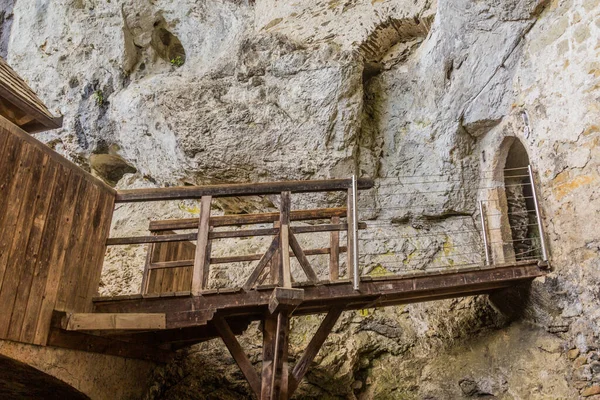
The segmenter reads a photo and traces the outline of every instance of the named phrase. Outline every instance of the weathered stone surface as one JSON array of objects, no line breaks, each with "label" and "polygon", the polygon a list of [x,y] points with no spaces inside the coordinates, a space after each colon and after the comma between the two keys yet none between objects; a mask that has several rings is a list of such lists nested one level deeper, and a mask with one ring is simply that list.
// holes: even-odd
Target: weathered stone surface
[{"label": "weathered stone surface", "polygon": [[[486,0],[418,1],[393,0],[307,1],[207,1],[43,2],[20,0],[15,4],[7,59],[51,106],[65,114],[65,128],[39,136],[54,148],[122,188],[258,180],[339,177],[354,174],[376,177],[376,189],[360,198],[361,217],[378,226],[361,233],[361,264],[369,275],[425,269],[435,266],[480,261],[480,237],[450,239],[446,231],[477,230],[476,201],[483,194],[477,188],[500,185],[502,179],[491,172],[503,168],[506,141],[515,136],[523,143],[536,173],[553,266],[552,274],[533,283],[526,306],[511,325],[482,298],[454,300],[378,310],[345,313],[300,388],[298,398],[459,398],[469,396],[495,396],[499,398],[574,398],[597,377],[594,355],[599,341],[600,224],[599,73],[600,7],[595,1]],[[148,398],[237,398],[250,396],[239,371],[218,341],[194,347],[165,369],[158,370]],[[198,216],[196,201],[118,207],[112,224],[116,234],[143,233],[150,219]],[[137,292],[139,287],[144,248],[110,249],[100,292],[108,294]],[[293,323],[291,358],[296,360],[322,317],[302,317]],[[275,210],[277,199],[217,202],[215,212]],[[245,265],[215,267],[210,276],[217,285],[238,284],[249,271]],[[260,338],[254,325],[241,340],[253,363],[260,362]],[[269,243],[250,240],[237,249],[258,252]],[[228,247],[216,247],[215,256],[226,254]],[[325,262],[317,262],[318,274],[325,274]],[[405,241],[404,234],[423,235]],[[327,237],[315,237],[315,246]],[[310,202],[300,199],[297,208]]]}]

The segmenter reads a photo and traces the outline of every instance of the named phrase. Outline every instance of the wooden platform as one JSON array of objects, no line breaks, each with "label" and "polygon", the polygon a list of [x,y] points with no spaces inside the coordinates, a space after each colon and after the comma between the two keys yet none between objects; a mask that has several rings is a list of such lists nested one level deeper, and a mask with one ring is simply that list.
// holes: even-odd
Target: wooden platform
[{"label": "wooden platform", "polygon": [[[296,284],[290,289],[270,285],[257,287],[251,290],[231,289],[206,291],[196,296],[186,292],[157,295],[140,295],[94,298],[94,314],[74,314],[56,313],[48,345],[66,347],[94,346],[97,351],[129,357],[152,359],[167,362],[171,351],[220,336],[224,340],[258,398],[286,399],[292,395],[342,311],[381,307],[492,293],[533,279],[545,274],[545,266],[529,261],[496,266],[377,277],[362,277],[359,291],[354,290],[352,281],[343,281]],[[290,317],[296,315],[328,313],[301,359],[291,371],[287,371],[287,333]],[[252,321],[263,320],[264,352],[262,377],[258,374],[248,360],[235,336],[241,334]],[[281,364],[282,371],[264,371],[265,367],[277,362]],[[276,350],[286,360],[276,360]],[[275,375],[281,382],[271,382]],[[279,391],[275,398],[272,391]]]}]

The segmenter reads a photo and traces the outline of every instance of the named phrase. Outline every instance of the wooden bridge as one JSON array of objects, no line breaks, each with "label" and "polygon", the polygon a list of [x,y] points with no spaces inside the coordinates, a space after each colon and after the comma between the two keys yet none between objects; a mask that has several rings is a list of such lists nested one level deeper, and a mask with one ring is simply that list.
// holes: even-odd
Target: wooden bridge
[{"label": "wooden bridge", "polygon": [[[546,264],[534,259],[468,267],[377,276],[362,275],[359,267],[358,236],[367,225],[357,218],[357,195],[375,184],[369,179],[342,179],[116,191],[64,159],[13,124],[3,119],[0,123],[0,294],[0,338],[23,342],[131,357],[167,361],[174,350],[217,337],[224,341],[257,397],[261,399],[287,399],[293,394],[340,315],[344,311],[491,293],[542,276]],[[152,221],[148,228],[151,235],[134,237],[108,237],[115,203],[148,202],[199,198],[201,207],[199,218]],[[114,297],[97,297],[97,292],[106,246],[148,244],[148,252],[140,294]],[[288,365],[288,331],[291,316],[322,313],[327,314],[300,359],[294,366]],[[280,208],[278,212],[232,215],[211,215],[211,203],[220,197],[267,196]],[[266,236],[270,243],[263,253],[218,257],[211,255],[213,241]],[[241,287],[214,287],[209,278],[212,265],[244,261],[252,265]],[[251,364],[236,338],[253,321],[262,321],[263,355],[261,372]],[[337,208],[294,209],[294,197],[306,193],[327,194]],[[328,235],[321,248],[304,248],[300,235]],[[313,257],[327,258],[326,276],[318,275]],[[301,270],[304,279],[292,279],[292,263]],[[345,207],[338,206],[344,196]]]},{"label": "wooden bridge", "polygon": [[[453,232],[473,236],[479,244],[468,243],[469,252],[455,256],[476,255],[467,263],[446,262],[439,268],[411,269],[405,253],[397,252],[405,269],[393,267],[388,254],[360,253],[359,239],[363,244],[385,238],[376,232],[361,238],[370,225],[359,220],[358,194],[375,186],[370,179],[339,179],[316,181],[279,182],[117,191],[95,178],[32,137],[30,133],[59,127],[63,118],[55,118],[13,70],[0,59],[0,309],[0,339],[43,346],[52,346],[126,357],[168,362],[174,351],[218,336],[224,341],[258,399],[286,399],[292,396],[343,311],[493,293],[527,282],[545,273],[548,257],[531,168],[510,168],[507,187],[525,188],[517,194],[529,203],[525,209],[511,208],[510,196],[500,187],[491,187],[479,203],[480,228]],[[196,199],[201,205],[199,218],[151,221],[146,236],[109,237],[115,204]],[[97,296],[107,246],[146,245],[147,253],[140,294],[111,297]],[[288,364],[288,334],[291,316],[326,314],[301,358],[292,366]],[[211,215],[211,204],[222,198],[253,198],[267,195],[277,212],[228,215]],[[236,338],[254,321],[262,321],[263,354],[260,372],[251,364]],[[262,253],[227,255],[218,257],[213,254],[218,242],[242,238],[267,239]],[[226,288],[214,279],[216,266],[235,263],[246,266],[242,284]],[[365,263],[376,264],[390,273],[369,275]],[[530,226],[537,226],[537,238],[523,236]],[[316,207],[300,209],[295,204],[306,204],[307,193]],[[510,226],[509,215],[516,215],[520,221],[515,229]],[[397,198],[411,194],[395,191],[384,196]],[[302,236],[308,236],[318,248],[309,248]],[[444,242],[444,253],[452,252],[448,242]],[[541,252],[531,244],[539,241]],[[440,235],[429,232],[421,236]]]}]

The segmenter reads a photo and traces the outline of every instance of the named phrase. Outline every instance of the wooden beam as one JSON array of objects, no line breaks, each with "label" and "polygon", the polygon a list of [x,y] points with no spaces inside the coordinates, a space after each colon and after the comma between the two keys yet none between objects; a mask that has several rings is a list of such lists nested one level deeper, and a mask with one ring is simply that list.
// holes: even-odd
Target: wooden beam
[{"label": "wooden beam", "polygon": [[281,268],[281,273],[283,281],[283,287],[292,288],[291,277],[290,259],[289,252],[290,248],[289,241],[289,232],[291,200],[290,198],[291,193],[287,191],[282,192],[280,197],[281,201],[280,208],[281,212],[280,217],[280,240]]},{"label": "wooden beam", "polygon": [[[326,232],[339,231],[343,231],[348,230],[348,224],[323,224],[321,225],[295,226],[291,227],[292,232],[296,234],[307,233]],[[358,226],[359,229],[366,229],[366,223],[359,223]]]},{"label": "wooden beam", "polygon": [[112,245],[129,245],[136,244],[157,243],[172,242],[189,241],[193,241],[197,239],[197,233],[191,233],[187,234],[178,234],[162,235],[154,236],[156,235],[145,236],[129,237],[111,238],[107,239],[106,244],[107,246]]},{"label": "wooden beam", "polygon": [[210,259],[209,248],[209,228],[210,210],[212,197],[208,196],[204,196],[201,200],[201,209],[198,227],[196,248],[195,255],[195,259],[192,276],[192,285],[191,290],[194,295],[199,295],[203,289],[207,286],[209,274],[209,263],[206,261]]},{"label": "wooden beam", "polygon": [[[329,276],[329,280],[334,281],[339,278],[339,255],[341,251],[339,244],[339,231],[332,231],[330,234],[330,243]],[[340,219],[337,215],[331,218],[331,224],[338,224]]]},{"label": "wooden beam", "polygon": [[[375,307],[424,301],[431,299],[458,297],[511,286],[519,282],[527,281],[546,274],[535,263],[514,263],[495,268],[474,268],[450,271],[432,271],[428,273],[421,272],[403,276],[386,276],[361,279],[361,292],[353,291],[352,282],[342,281],[314,286],[303,286],[305,293],[304,302],[296,309],[295,314],[300,315],[324,312],[336,304],[343,306],[347,309],[360,309],[368,305]],[[211,308],[219,309],[223,312],[228,311],[237,315],[262,315],[260,307],[266,310],[273,289],[231,293],[223,293],[213,296],[156,298],[128,299],[95,302],[95,312],[153,312],[180,311]]]},{"label": "wooden beam", "polygon": [[166,329],[178,329],[206,325],[213,317],[215,313],[215,309],[203,309],[205,310],[200,310],[177,312],[171,312],[166,315]]},{"label": "wooden beam", "polygon": [[301,247],[294,234],[290,232],[289,237],[289,242],[291,247],[294,254],[297,258],[301,267],[308,278],[313,284],[317,284],[319,280],[311,265]]},{"label": "wooden beam", "polygon": [[[108,238],[105,245],[127,245],[153,243],[175,242],[188,241],[197,241],[198,233],[188,233],[186,234],[153,235],[130,237]],[[216,232],[205,229],[208,235],[208,239],[214,240],[217,239],[238,238],[260,236],[269,236],[277,234],[279,230],[275,228],[263,228],[261,229],[237,230],[230,231]]]},{"label": "wooden beam", "polygon": [[[281,254],[278,247],[272,258],[269,266],[270,270],[269,274],[270,282],[271,284],[280,286],[284,284],[283,283],[281,273]],[[273,222],[273,227],[279,229],[280,227],[280,223],[278,219],[277,221]]]},{"label": "wooden beam", "polygon": [[247,380],[253,392],[260,398],[261,388],[261,381],[257,373],[244,352],[227,322],[222,318],[216,318],[212,321],[215,327],[229,351]]},{"label": "wooden beam", "polygon": [[[244,214],[237,214],[218,216],[211,216],[209,224],[214,227],[235,226],[270,223],[279,221],[280,212],[274,212],[270,213]],[[328,219],[334,217],[345,217],[347,212],[346,208],[328,208],[324,209],[298,210],[291,211],[290,218],[291,221],[302,221],[324,219]],[[178,219],[151,221],[149,225],[149,231],[155,231],[189,229],[197,229],[198,218],[187,218],[185,219]]]},{"label": "wooden beam", "polygon": [[[196,187],[190,186],[178,187],[124,190],[117,191],[116,203],[158,201],[200,198],[204,196],[221,197],[232,197],[266,195],[272,195],[287,191],[295,193],[304,193],[334,191],[346,191],[352,184],[352,179],[332,179],[326,180],[288,181],[218,185],[200,186]],[[358,188],[362,190],[371,188],[375,185],[372,179],[358,179]]]},{"label": "wooden beam", "polygon": [[265,236],[269,236],[278,234],[279,230],[275,228],[264,228],[260,229],[238,230],[227,231],[211,232],[209,236],[210,239],[215,239],[238,238],[244,237]]},{"label": "wooden beam", "polygon": [[271,314],[284,310],[290,314],[303,302],[304,298],[304,289],[292,289],[288,288],[276,287],[273,292],[269,300],[269,305],[268,307]]},{"label": "wooden beam", "polygon": [[317,330],[301,357],[295,366],[290,376],[289,383],[289,397],[291,397],[297,388],[299,384],[308,370],[312,361],[313,361],[342,313],[342,308],[334,308],[329,311]]},{"label": "wooden beam", "polygon": [[275,347],[275,339],[277,328],[277,314],[272,315],[266,315],[263,321],[263,348],[262,371],[262,378],[260,400],[270,400],[271,398],[272,381],[273,373],[273,366]]},{"label": "wooden beam", "polygon": [[269,261],[272,259],[279,246],[279,238],[280,237],[276,236],[267,250],[253,271],[246,282],[243,286],[243,289],[246,291],[250,290],[257,280]]},{"label": "wooden beam", "polygon": [[271,391],[270,395],[271,400],[279,400],[288,398],[289,371],[288,368],[288,352],[289,324],[290,320],[288,312],[284,310],[277,312],[277,319],[274,350],[273,365],[273,370],[271,380]]},{"label": "wooden beam", "polygon": [[162,363],[167,363],[172,359],[173,353],[169,351],[145,344],[126,342],[100,336],[96,336],[73,331],[65,331],[58,328],[51,328],[46,346],[65,348],[82,351],[117,356],[127,358],[139,359]]},{"label": "wooden beam", "polygon": [[68,331],[90,331],[113,330],[160,330],[166,328],[166,317],[164,313],[66,313],[61,320],[61,328]]}]

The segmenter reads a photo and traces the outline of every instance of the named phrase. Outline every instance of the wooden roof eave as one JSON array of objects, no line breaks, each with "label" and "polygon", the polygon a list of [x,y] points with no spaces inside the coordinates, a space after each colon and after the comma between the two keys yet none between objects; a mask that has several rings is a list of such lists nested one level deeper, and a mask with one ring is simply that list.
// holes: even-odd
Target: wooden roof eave
[{"label": "wooden roof eave", "polygon": [[8,88],[0,81],[0,98],[6,99],[9,102],[16,108],[20,110],[24,113],[32,117],[36,123],[31,122],[21,126],[22,129],[29,133],[35,133],[55,129],[62,127],[63,120],[63,116],[55,117],[47,114],[23,99],[16,95],[13,91]]}]

